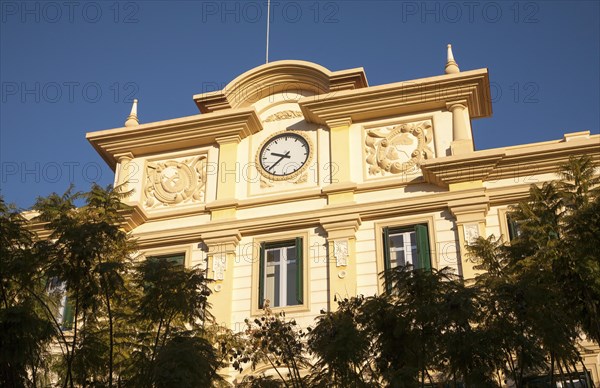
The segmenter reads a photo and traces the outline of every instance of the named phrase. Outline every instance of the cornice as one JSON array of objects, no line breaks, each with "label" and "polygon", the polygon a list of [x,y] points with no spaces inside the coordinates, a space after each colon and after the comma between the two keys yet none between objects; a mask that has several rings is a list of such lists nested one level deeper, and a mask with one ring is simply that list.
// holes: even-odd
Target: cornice
[{"label": "cornice", "polygon": [[221,90],[194,95],[193,98],[200,112],[205,113],[234,108],[246,107],[265,97],[276,93],[288,91],[308,90],[316,94],[321,94],[333,91],[348,90],[366,87],[368,83],[363,68],[352,69],[333,72],[320,65],[311,62],[294,60],[282,60],[268,63],[252,69],[235,78]]},{"label": "cornice", "polygon": [[96,150],[114,171],[117,161],[117,156],[128,152],[136,157],[159,152],[171,151],[209,145],[216,143],[216,139],[237,138],[242,139],[263,129],[262,124],[253,108],[243,108],[230,111],[191,116],[170,120],[155,122],[132,127],[126,127],[86,133],[86,137]]},{"label": "cornice", "polygon": [[362,121],[387,116],[437,109],[447,109],[447,103],[460,101],[468,107],[471,119],[491,116],[492,110],[490,95],[489,79],[487,69],[475,70],[377,86],[347,91],[334,92],[303,98],[298,102],[306,120],[316,123],[326,125],[327,121],[349,118],[354,122]]},{"label": "cornice", "polygon": [[232,229],[238,230],[242,235],[249,235],[265,233],[280,232],[286,230],[302,229],[320,226],[322,221],[331,220],[341,222],[353,220],[365,220],[398,216],[403,215],[429,213],[448,209],[448,202],[472,198],[481,198],[481,189],[455,192],[434,193],[420,196],[373,202],[329,207],[308,212],[302,211],[272,216],[257,217],[249,219],[239,219],[215,221],[192,227],[179,228],[136,234],[141,247],[179,243],[191,243],[199,241],[208,232],[218,235]]},{"label": "cornice", "polygon": [[425,181],[446,188],[451,184],[466,182],[483,181],[495,181],[500,179],[526,177],[557,172],[559,165],[566,162],[573,155],[590,155],[596,162],[600,162],[600,135],[594,135],[586,138],[539,143],[520,146],[493,149],[426,160],[422,163],[421,167]]},{"label": "cornice", "polygon": [[534,144],[529,147],[511,147],[505,149],[505,155],[488,177],[488,180],[496,180],[509,177],[513,177],[528,176],[551,173],[556,173],[560,164],[565,163],[572,156],[587,155],[591,156],[596,163],[600,162],[600,135],[594,135],[586,139],[578,139],[570,141],[561,141],[549,144],[547,143],[538,145]]},{"label": "cornice", "polygon": [[483,181],[490,175],[498,163],[501,161],[505,154],[503,150],[493,150],[479,151],[467,154],[456,155],[426,160],[422,162],[421,167],[425,181],[442,187],[447,188],[452,184],[464,182]]}]

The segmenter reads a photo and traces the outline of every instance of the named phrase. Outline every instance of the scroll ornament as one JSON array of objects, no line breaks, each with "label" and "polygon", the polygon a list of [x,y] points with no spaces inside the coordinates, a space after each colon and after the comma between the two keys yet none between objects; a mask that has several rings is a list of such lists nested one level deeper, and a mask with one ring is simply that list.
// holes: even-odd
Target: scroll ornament
[{"label": "scroll ornament", "polygon": [[267,117],[264,121],[265,122],[271,122],[288,119],[293,118],[298,118],[303,117],[302,112],[294,110],[285,110],[273,114]]},{"label": "scroll ornament", "polygon": [[379,173],[383,175],[387,172],[394,174],[415,174],[418,168],[423,160],[432,158],[434,154],[432,150],[428,145],[432,139],[432,126],[430,121],[422,121],[424,122],[410,123],[397,125],[391,128],[375,129],[368,130],[365,142],[367,155],[366,161],[369,166],[369,175],[375,175]]},{"label": "scroll ornament", "polygon": [[146,197],[145,206],[149,208],[153,208],[161,206],[171,206],[188,202],[205,202],[206,168],[206,156],[199,156],[180,161],[172,160],[148,163],[146,169],[146,182],[145,193]]}]

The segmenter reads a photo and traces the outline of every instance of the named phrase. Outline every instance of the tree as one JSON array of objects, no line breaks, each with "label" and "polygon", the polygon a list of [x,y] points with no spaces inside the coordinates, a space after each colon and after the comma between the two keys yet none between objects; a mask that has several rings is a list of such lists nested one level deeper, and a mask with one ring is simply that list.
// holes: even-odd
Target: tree
[{"label": "tree", "polygon": [[600,341],[600,256],[598,248],[600,226],[598,186],[599,181],[594,164],[589,156],[571,158],[560,169],[562,180],[531,187],[529,198],[511,209],[510,218],[518,224],[519,234],[508,244],[493,237],[486,239],[480,238],[469,250],[478,268],[487,271],[477,278],[477,284],[485,296],[483,324],[499,339],[506,358],[505,369],[519,388],[526,374],[547,372],[552,385],[558,372],[564,382],[577,368],[580,357],[576,342],[581,331],[596,341]]},{"label": "tree", "polygon": [[[44,259],[47,263],[46,276],[64,282],[68,294],[67,299],[71,301],[74,311],[73,327],[69,334],[73,337],[69,342],[59,326],[66,351],[64,366],[63,386],[85,385],[90,381],[106,381],[109,387],[113,387],[115,338],[114,331],[115,323],[114,304],[121,294],[126,292],[123,277],[128,267],[135,245],[129,236],[121,227],[123,221],[122,212],[126,207],[121,201],[125,194],[121,193],[120,189],[102,188],[94,184],[89,192],[84,194],[67,191],[62,197],[55,194],[38,200],[34,207],[39,213],[38,219],[46,223],[51,232]],[[80,207],[75,207],[78,199],[83,199],[86,203]],[[106,352],[99,352],[99,344],[106,344]],[[78,373],[74,375],[74,365],[78,365]],[[99,357],[103,353],[107,357]]]},{"label": "tree", "polygon": [[39,274],[45,264],[38,252],[40,248],[34,241],[34,235],[27,228],[27,221],[17,209],[9,207],[0,196],[0,293],[1,297],[0,308],[0,385],[7,387],[36,386],[40,379],[44,377],[44,371],[47,367],[48,355],[47,348],[56,334],[54,325],[47,317],[44,311],[39,308],[36,298],[40,298],[45,303],[51,303],[45,292],[45,283]]},{"label": "tree", "polygon": [[[57,373],[62,386],[168,386],[177,382],[189,381],[191,386],[222,381],[216,370],[224,365],[225,356],[209,341],[227,336],[216,329],[205,330],[205,323],[211,324],[207,298],[210,293],[204,273],[199,268],[187,269],[164,260],[144,260],[134,265],[136,246],[130,235],[124,231],[122,213],[127,207],[120,202],[123,195],[119,189],[104,188],[94,185],[89,193],[73,193],[70,189],[62,196],[55,194],[39,199],[34,207],[38,213],[35,222],[43,222],[51,234],[48,239],[38,241],[28,229],[29,223],[19,212],[0,201],[1,254],[0,287],[2,302],[0,313],[0,371],[1,385],[9,387],[36,386],[52,370]],[[57,308],[66,297],[73,310],[73,322],[62,322],[57,316]],[[177,368],[179,375],[166,370],[167,361],[182,363],[190,368]],[[59,345],[63,353],[56,362],[52,362],[54,355],[49,351],[52,344]],[[176,350],[182,346],[189,352],[183,353]],[[78,208],[75,204],[82,200],[84,204]],[[199,372],[198,365],[203,365],[205,369]]]}]

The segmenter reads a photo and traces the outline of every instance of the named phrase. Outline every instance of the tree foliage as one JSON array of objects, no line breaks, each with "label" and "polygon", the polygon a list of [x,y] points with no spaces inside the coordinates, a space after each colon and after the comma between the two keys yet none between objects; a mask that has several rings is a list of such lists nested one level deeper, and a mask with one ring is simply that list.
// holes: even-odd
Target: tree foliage
[{"label": "tree foliage", "polygon": [[[38,199],[36,222],[44,222],[51,236],[41,241],[29,230],[30,221],[0,198],[0,385],[5,387],[46,386],[57,378],[62,387],[196,387],[225,386],[223,367],[244,375],[240,387],[421,387],[437,384],[454,387],[496,387],[510,380],[517,387],[524,387],[527,376],[546,374],[552,387],[559,380],[568,382],[575,372],[584,369],[577,343],[583,336],[600,343],[600,179],[590,157],[572,158],[560,168],[561,180],[531,187],[528,198],[510,209],[510,218],[519,228],[513,239],[481,236],[467,251],[480,274],[467,282],[447,268],[427,270],[399,266],[380,276],[389,285],[381,295],[341,299],[333,312],[322,311],[312,326],[303,328],[283,312],[274,315],[266,305],[264,315],[246,320],[245,330],[236,334],[215,324],[209,312],[209,282],[200,268],[186,268],[166,258],[138,258],[136,243],[122,227],[124,207],[120,190],[95,186],[87,193],[68,193]],[[57,314],[65,290],[73,309],[73,324],[62,323]]]}]

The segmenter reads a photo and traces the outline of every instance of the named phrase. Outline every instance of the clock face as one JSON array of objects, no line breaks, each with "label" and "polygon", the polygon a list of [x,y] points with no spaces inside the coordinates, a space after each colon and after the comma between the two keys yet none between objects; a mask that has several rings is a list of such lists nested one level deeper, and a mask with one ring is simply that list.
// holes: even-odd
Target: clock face
[{"label": "clock face", "polygon": [[303,168],[309,159],[311,150],[308,141],[302,135],[291,132],[284,132],[274,136],[266,141],[262,147],[258,156],[260,165],[264,171],[270,176],[274,178],[281,177],[288,177]]}]

